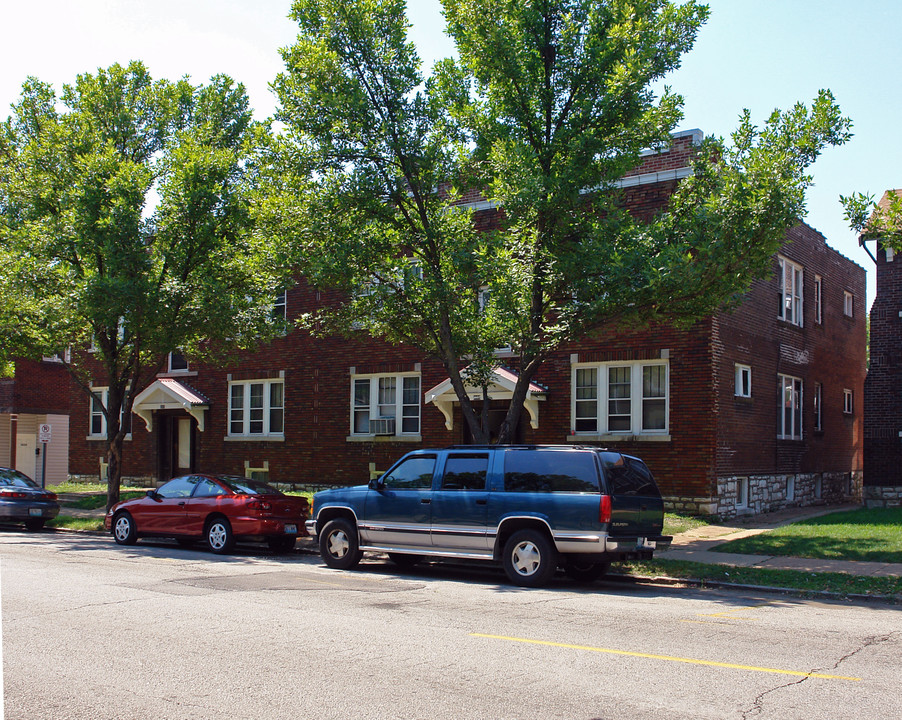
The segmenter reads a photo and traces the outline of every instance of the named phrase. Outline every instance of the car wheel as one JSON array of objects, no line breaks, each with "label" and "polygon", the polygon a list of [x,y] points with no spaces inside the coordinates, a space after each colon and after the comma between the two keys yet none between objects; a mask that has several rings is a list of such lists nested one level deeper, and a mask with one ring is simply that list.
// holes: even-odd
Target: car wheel
[{"label": "car wheel", "polygon": [[229,522],[224,518],[216,518],[208,522],[206,530],[205,536],[208,547],[213,553],[220,554],[224,554],[230,552],[234,546],[234,536]]},{"label": "car wheel", "polygon": [[526,529],[514,533],[505,544],[503,558],[504,569],[508,577],[514,584],[526,587],[538,587],[547,583],[556,571],[558,558],[556,549],[545,535],[535,530]]},{"label": "car wheel", "polygon": [[112,524],[112,530],[115,542],[121,545],[133,545],[137,540],[137,533],[135,524],[131,515],[127,512],[121,512],[114,516]]},{"label": "car wheel", "polygon": [[581,582],[592,582],[597,580],[608,572],[611,563],[603,562],[595,562],[578,559],[574,560],[570,559],[564,569],[565,574],[572,579]]},{"label": "car wheel", "polygon": [[25,520],[25,527],[30,531],[40,531],[44,527],[45,521],[44,519],[34,519],[30,520]]},{"label": "car wheel", "polygon": [[350,569],[357,566],[362,556],[359,546],[356,528],[347,519],[337,518],[328,522],[319,535],[320,554],[325,564],[331,568],[340,569]]},{"label": "car wheel", "polygon": [[421,562],[423,558],[421,555],[401,553],[388,553],[388,556],[391,561],[401,569],[409,569]]},{"label": "car wheel", "polygon": [[268,538],[267,542],[270,549],[276,553],[287,553],[294,549],[296,541],[296,536],[273,536]]}]

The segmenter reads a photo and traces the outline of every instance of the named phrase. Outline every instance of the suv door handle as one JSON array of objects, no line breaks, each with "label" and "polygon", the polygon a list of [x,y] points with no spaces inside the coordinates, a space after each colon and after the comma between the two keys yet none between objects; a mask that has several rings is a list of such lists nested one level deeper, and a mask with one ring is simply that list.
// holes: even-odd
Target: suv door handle
[{"label": "suv door handle", "polygon": [[431,498],[421,498],[420,502],[422,503],[420,504],[430,504],[431,502]]},{"label": "suv door handle", "polygon": [[487,500],[485,499],[478,499],[474,502],[479,505],[487,505]]}]

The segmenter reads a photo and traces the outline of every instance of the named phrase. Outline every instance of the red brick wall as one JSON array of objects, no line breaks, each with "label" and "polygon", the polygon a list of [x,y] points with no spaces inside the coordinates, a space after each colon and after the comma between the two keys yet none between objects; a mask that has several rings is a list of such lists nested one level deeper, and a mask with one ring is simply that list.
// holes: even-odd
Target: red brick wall
[{"label": "red brick wall", "polygon": [[15,374],[13,382],[6,382],[3,396],[0,400],[0,407],[5,412],[31,414],[67,414],[69,405],[68,391],[69,377],[65,368],[58,363],[33,361],[20,359],[15,361]]},{"label": "red brick wall", "polygon": [[[791,229],[780,254],[803,267],[803,327],[778,319],[779,275],[776,257],[771,277],[755,282],[738,310],[716,316],[714,337],[719,427],[717,462],[718,475],[812,472],[845,472],[862,469],[863,400],[866,353],[865,324],[865,270],[827,246],[821,234],[804,224]],[[796,376],[803,380],[803,440],[778,440],[777,374]],[[737,398],[734,394],[734,363],[752,367],[752,399]],[[814,431],[814,383],[822,383],[823,431]],[[822,276],[823,300],[823,323],[815,323],[815,275]],[[854,317],[843,316],[844,290],[854,293]],[[843,389],[853,390],[853,415],[843,414]]]}]

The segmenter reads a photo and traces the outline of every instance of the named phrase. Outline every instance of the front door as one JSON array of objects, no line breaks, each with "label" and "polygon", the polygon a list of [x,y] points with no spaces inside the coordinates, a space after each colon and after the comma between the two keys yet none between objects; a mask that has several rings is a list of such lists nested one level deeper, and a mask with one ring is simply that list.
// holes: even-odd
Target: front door
[{"label": "front door", "polygon": [[188,474],[194,471],[195,422],[193,418],[182,415],[170,415],[159,413],[155,419],[158,429],[157,443],[158,463],[158,482],[165,482],[172,478]]},{"label": "front door", "polygon": [[366,496],[364,516],[359,522],[361,544],[391,548],[414,548],[427,549],[431,545],[430,534],[432,488],[436,459],[435,455],[427,454],[408,457],[382,476],[384,486],[378,490],[370,489]]},{"label": "front door", "polygon": [[37,458],[36,454],[37,446],[37,436],[34,434],[16,434],[16,467],[15,469],[25,474],[30,478],[38,481],[36,469],[37,467]]},{"label": "front door", "polygon": [[[489,434],[491,443],[496,443],[501,426],[506,416],[509,403],[505,401],[491,400],[488,415]],[[524,443],[525,431],[524,416],[528,415],[525,407],[521,412],[520,418],[512,440],[512,444],[520,444]],[[462,444],[469,445],[474,444],[474,440],[468,424],[464,421],[462,412],[458,411],[460,416],[462,429]],[[482,403],[477,401],[473,405],[477,418],[481,419],[481,413]]]}]

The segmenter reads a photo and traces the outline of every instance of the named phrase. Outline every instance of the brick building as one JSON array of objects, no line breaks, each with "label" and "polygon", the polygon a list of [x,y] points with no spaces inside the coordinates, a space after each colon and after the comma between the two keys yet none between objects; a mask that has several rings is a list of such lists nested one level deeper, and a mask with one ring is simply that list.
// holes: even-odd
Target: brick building
[{"label": "brick building", "polygon": [[[865,370],[864,270],[828,247],[820,234],[803,224],[793,229],[774,263],[773,276],[757,282],[734,314],[720,313],[684,331],[663,327],[637,332],[617,331],[563,348],[542,366],[528,395],[518,439],[530,443],[588,443],[614,446],[645,458],[675,508],[727,515],[844,498],[860,493],[861,449],[861,402]],[[193,469],[265,476],[275,482],[346,484],[363,482],[412,448],[469,442],[458,404],[441,366],[412,349],[386,345],[366,337],[321,339],[296,330],[226,368],[195,367],[178,361],[136,400],[131,435],[124,452],[124,474],[160,481]],[[689,159],[701,133],[694,131],[677,135],[670,150],[646,154],[643,165],[620,182],[628,205],[641,215],[661,208],[681,178],[690,174]],[[71,466],[73,473],[96,476],[105,447],[103,419],[80,391],[72,391]],[[285,309],[289,320],[330,300],[328,294],[300,282],[286,293]],[[515,379],[502,352],[491,389],[491,416],[499,421]],[[476,211],[477,224],[496,210],[474,196],[466,199]],[[844,313],[845,296],[851,295],[852,315]]]},{"label": "brick building", "polygon": [[[902,505],[902,388],[902,358],[899,351],[902,334],[902,264],[893,251],[877,240],[875,257],[877,274],[875,299],[870,312],[870,362],[864,392],[865,413],[864,432],[864,498],[868,506]],[[879,206],[886,207],[892,194],[901,195],[902,190],[892,190],[884,194]]]},{"label": "brick building", "polygon": [[[64,482],[68,477],[69,430],[68,426],[70,402],[68,373],[60,363],[51,357],[39,362],[18,359],[13,377],[0,379],[0,466],[16,468],[41,484],[43,480],[52,484]],[[40,433],[41,426],[50,426],[49,442],[40,442],[47,436]]]}]

